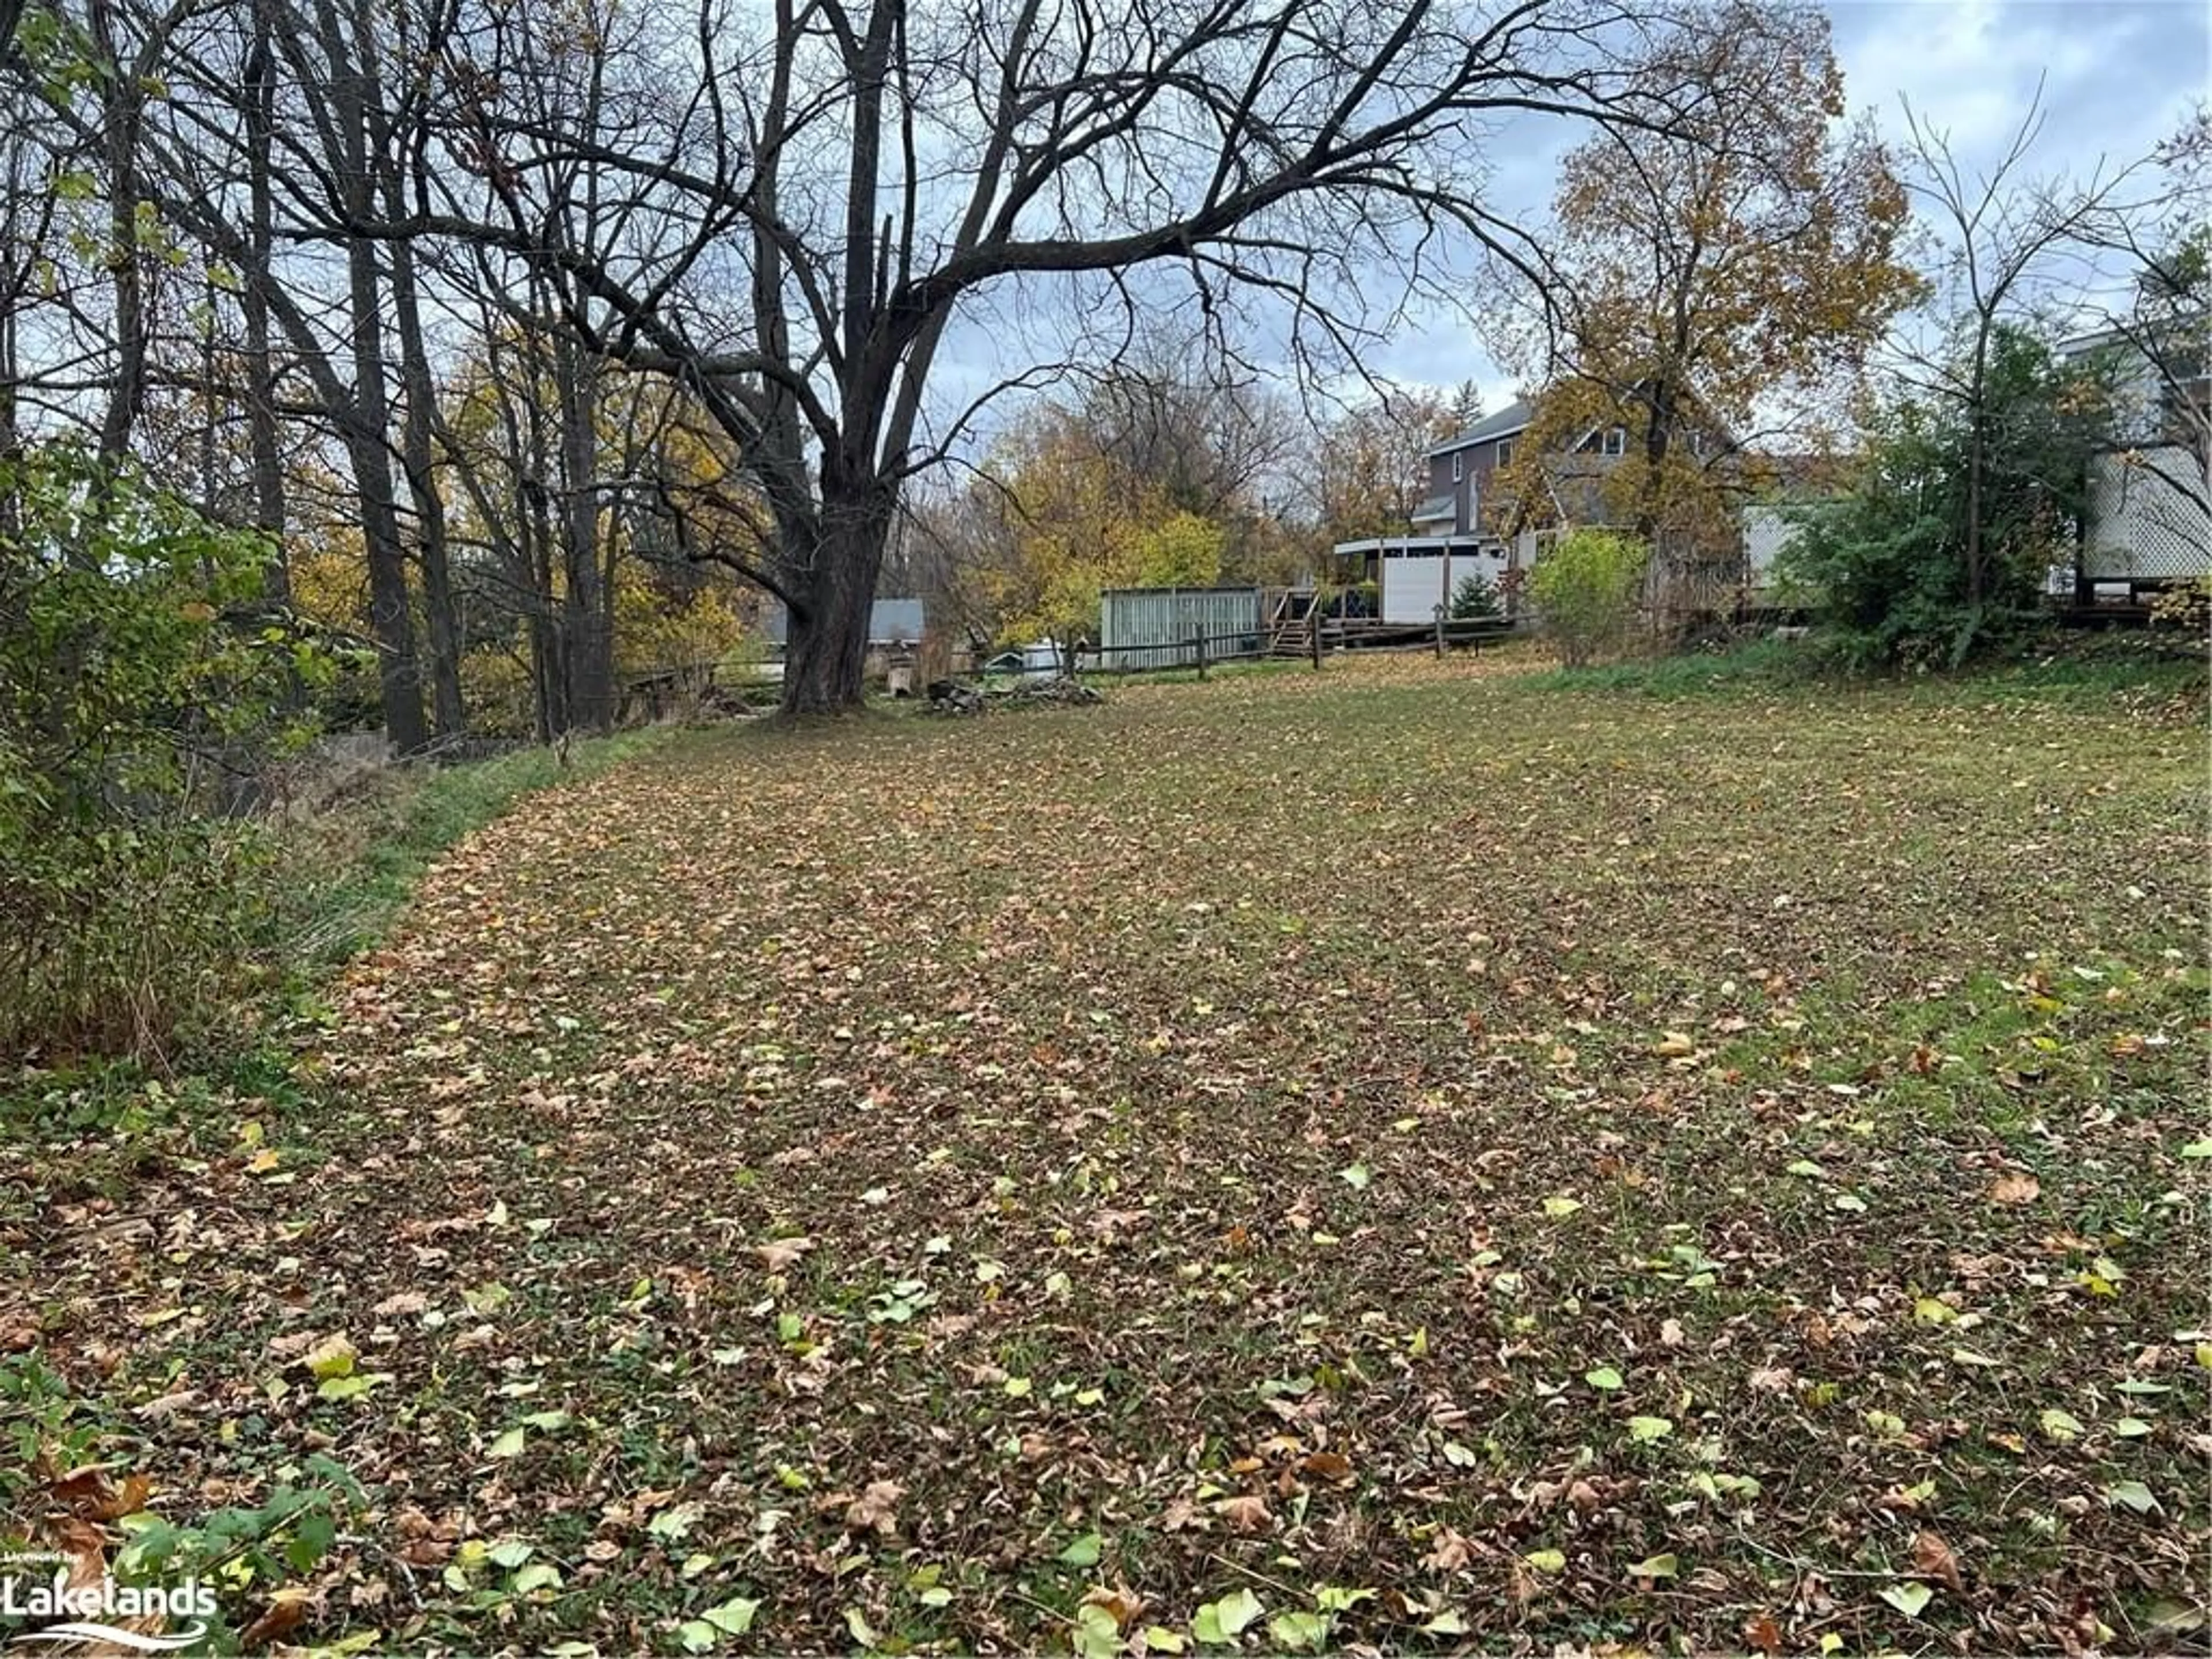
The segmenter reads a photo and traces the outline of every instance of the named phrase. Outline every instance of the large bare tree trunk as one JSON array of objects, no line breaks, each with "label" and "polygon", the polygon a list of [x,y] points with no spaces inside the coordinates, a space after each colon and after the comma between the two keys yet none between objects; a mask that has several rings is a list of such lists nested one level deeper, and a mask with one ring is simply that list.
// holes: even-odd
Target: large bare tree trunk
[{"label": "large bare tree trunk", "polygon": [[1983,498],[1987,445],[1988,407],[1988,357],[1993,318],[1986,313],[1978,319],[1966,412],[1970,428],[1964,532],[1966,600],[1971,610],[1979,611],[1986,591],[1984,550]]},{"label": "large bare tree trunk", "polygon": [[397,512],[387,439],[389,412],[385,386],[375,246],[357,240],[348,247],[350,340],[355,382],[345,420],[347,445],[361,510],[370,592],[371,626],[379,647],[382,708],[388,738],[403,754],[418,751],[427,744],[406,556]]},{"label": "large bare tree trunk", "polygon": [[[391,427],[381,318],[384,285],[377,242],[355,236],[346,242],[348,331],[354,383],[343,424],[359,496],[369,582],[371,621],[380,653],[381,699],[387,736],[402,753],[416,752],[427,745],[404,546],[398,525],[387,437]],[[331,0],[322,0],[316,17],[330,70],[329,111],[336,137],[344,210],[357,222],[368,222],[374,210],[374,182],[369,171],[368,103],[376,94],[373,78]]]},{"label": "large bare tree trunk", "polygon": [[405,559],[391,476],[391,463],[380,411],[373,414],[356,406],[345,416],[346,442],[361,512],[369,583],[371,629],[378,647],[381,708],[389,739],[402,754],[415,753],[427,746],[428,732],[424,720]]},{"label": "large bare tree trunk", "polygon": [[826,485],[818,529],[814,535],[811,574],[790,611],[781,705],[786,714],[810,714],[848,711],[862,702],[863,677],[873,596],[893,517],[894,492],[871,481],[846,495],[833,495]]}]

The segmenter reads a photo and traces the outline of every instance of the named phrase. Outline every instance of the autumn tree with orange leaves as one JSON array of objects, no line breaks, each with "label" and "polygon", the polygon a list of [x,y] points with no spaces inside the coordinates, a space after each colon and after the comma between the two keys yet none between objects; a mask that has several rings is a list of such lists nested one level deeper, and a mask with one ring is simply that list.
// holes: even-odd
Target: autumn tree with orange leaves
[{"label": "autumn tree with orange leaves", "polygon": [[[1843,78],[1824,13],[1809,6],[1780,8],[1728,0],[1707,27],[1668,40],[1644,66],[1653,85],[1698,84],[1705,92],[1688,120],[1673,133],[1601,132],[1571,151],[1563,163],[1540,282],[1521,282],[1522,301],[1493,332],[1498,355],[1540,392],[1535,420],[1492,495],[1492,523],[1501,531],[1599,515],[1650,542],[1662,568],[1733,556],[1735,507],[1759,472],[1747,454],[1832,412],[1893,320],[1920,293],[1920,280],[1899,257],[1909,216],[1906,191],[1869,118],[1847,119]],[[1606,458],[1606,433],[1619,428],[1618,459]]]}]

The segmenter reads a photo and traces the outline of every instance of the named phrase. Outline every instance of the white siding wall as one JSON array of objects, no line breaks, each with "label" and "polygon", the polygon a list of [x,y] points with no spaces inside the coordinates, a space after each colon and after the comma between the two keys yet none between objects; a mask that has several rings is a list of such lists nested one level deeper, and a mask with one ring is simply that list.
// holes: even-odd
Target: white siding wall
[{"label": "white siding wall", "polygon": [[1407,625],[1432,623],[1437,605],[1449,605],[1452,591],[1468,575],[1480,573],[1496,586],[1507,568],[1502,550],[1494,554],[1468,549],[1446,555],[1425,550],[1405,555],[1386,547],[1380,561],[1380,619],[1387,623]]},{"label": "white siding wall", "polygon": [[1410,624],[1431,622],[1436,606],[1445,600],[1443,585],[1446,559],[1434,555],[1405,556],[1386,548],[1382,557],[1380,601],[1381,617],[1383,622]]}]

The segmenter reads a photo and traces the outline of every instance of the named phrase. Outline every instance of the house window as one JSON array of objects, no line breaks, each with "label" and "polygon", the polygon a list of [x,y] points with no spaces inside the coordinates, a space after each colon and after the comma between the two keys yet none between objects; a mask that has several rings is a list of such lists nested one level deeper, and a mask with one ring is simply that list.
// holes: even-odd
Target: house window
[{"label": "house window", "polygon": [[1502,467],[1510,464],[1513,452],[1513,443],[1510,438],[1499,441],[1497,446],[1496,465]]},{"label": "house window", "polygon": [[1465,452],[1455,451],[1451,456],[1451,479],[1455,483],[1461,482],[1464,476]]},{"label": "house window", "polygon": [[1626,435],[1625,428],[1614,425],[1605,431],[1602,440],[1602,453],[1607,457],[1620,457],[1625,455]]}]

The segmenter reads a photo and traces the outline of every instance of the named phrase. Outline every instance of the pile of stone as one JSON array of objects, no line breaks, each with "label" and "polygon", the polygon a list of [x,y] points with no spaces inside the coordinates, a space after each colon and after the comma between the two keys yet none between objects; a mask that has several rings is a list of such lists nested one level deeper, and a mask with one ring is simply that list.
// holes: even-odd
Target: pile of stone
[{"label": "pile of stone", "polygon": [[980,714],[994,705],[1018,707],[1047,705],[1075,706],[1103,703],[1104,694],[1067,676],[1044,678],[1024,679],[1008,686],[987,691],[951,680],[935,680],[927,686],[926,712],[944,715]]},{"label": "pile of stone", "polygon": [[930,682],[927,689],[926,713],[941,715],[981,714],[987,706],[984,694],[979,690],[947,678]]},{"label": "pile of stone", "polygon": [[1012,703],[1082,705],[1103,703],[1105,700],[1103,693],[1069,677],[1061,676],[1048,678],[1023,680],[995,695],[1002,700]]}]

